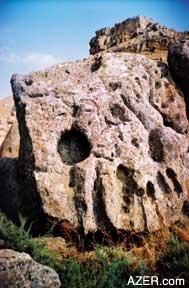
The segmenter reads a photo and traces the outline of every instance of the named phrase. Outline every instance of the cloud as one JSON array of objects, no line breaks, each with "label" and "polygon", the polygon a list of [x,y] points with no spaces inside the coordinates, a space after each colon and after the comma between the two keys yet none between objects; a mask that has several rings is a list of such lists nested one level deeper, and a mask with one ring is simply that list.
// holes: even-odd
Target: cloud
[{"label": "cloud", "polygon": [[29,66],[37,68],[42,68],[53,65],[61,61],[62,60],[52,54],[44,53],[34,53],[36,52],[28,53],[20,54],[20,55],[13,52],[8,48],[6,47],[0,47],[0,61],[2,61],[14,64],[23,64]]},{"label": "cloud", "polygon": [[24,55],[23,56],[21,60],[21,61],[26,64],[36,64],[40,66],[49,66],[55,64],[61,60],[59,59],[54,56],[50,54],[42,53],[29,53]]}]

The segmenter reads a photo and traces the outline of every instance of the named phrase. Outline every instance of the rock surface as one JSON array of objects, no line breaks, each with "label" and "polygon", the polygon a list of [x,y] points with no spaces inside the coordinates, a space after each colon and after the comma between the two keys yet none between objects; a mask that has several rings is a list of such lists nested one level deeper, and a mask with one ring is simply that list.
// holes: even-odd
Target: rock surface
[{"label": "rock surface", "polygon": [[14,158],[18,157],[19,151],[19,145],[20,140],[18,128],[17,120],[15,119],[8,132],[0,148],[0,157],[3,157]]},{"label": "rock surface", "polygon": [[13,98],[11,97],[7,97],[7,98],[0,100],[0,148],[5,138],[13,123],[15,119],[15,114],[13,110]]},{"label": "rock surface", "polygon": [[0,157],[12,157],[10,158],[18,157],[19,143],[19,134],[17,124],[16,116],[13,99],[12,97],[8,97],[0,101]]},{"label": "rock surface", "polygon": [[175,43],[178,41],[186,38],[189,39],[189,32],[178,32],[173,29],[170,29],[155,22],[151,19],[141,16],[137,16],[139,17],[130,18],[118,24],[111,28],[105,28],[101,29],[96,32],[96,36],[91,39],[90,44],[90,54],[95,54],[102,51],[121,52],[128,52],[141,53],[147,55],[150,59],[162,58],[165,63],[167,60],[167,50],[170,45]]},{"label": "rock surface", "polygon": [[84,233],[101,229],[112,231],[116,229],[139,232],[144,231],[155,231],[164,225],[169,226],[178,221],[188,221],[189,197],[188,193],[189,183],[188,122],[186,117],[185,104],[183,95],[176,87],[168,72],[167,66],[161,62],[152,61],[143,56],[130,53],[102,53],[74,63],[59,64],[49,69],[39,72],[35,72],[26,76],[16,75],[12,76],[12,87],[17,111],[21,140],[21,147],[19,157],[19,172],[22,176],[26,197],[32,193],[40,196],[43,211],[50,216],[67,221]]},{"label": "rock surface", "polygon": [[185,41],[178,42],[174,45],[172,45],[169,49],[168,56],[168,60],[169,68],[176,82],[184,93],[187,106],[187,114],[189,119],[189,40],[185,40]]},{"label": "rock surface", "polygon": [[28,254],[24,253],[19,253],[8,249],[0,250],[0,288],[30,288],[34,287],[43,288],[57,288],[61,286],[60,281],[58,276],[56,272],[52,269],[46,266],[40,264],[34,261]]}]

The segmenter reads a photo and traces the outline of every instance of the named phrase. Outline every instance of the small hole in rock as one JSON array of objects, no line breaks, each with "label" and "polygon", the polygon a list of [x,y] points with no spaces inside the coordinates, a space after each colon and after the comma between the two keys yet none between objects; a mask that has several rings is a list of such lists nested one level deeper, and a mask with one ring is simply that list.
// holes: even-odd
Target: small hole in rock
[{"label": "small hole in rock", "polygon": [[69,131],[67,131],[63,133],[58,143],[58,151],[61,156],[63,162],[68,165],[72,165],[76,163],[78,163],[84,160],[88,157],[89,157],[91,150],[91,145],[85,133],[77,128],[73,128]]},{"label": "small hole in rock", "polygon": [[133,146],[136,146],[134,147],[139,148],[139,143],[137,138],[133,138],[131,142]]},{"label": "small hole in rock", "polygon": [[26,85],[30,86],[31,85],[33,84],[33,81],[31,77],[29,76],[27,77],[26,77],[25,81]]},{"label": "small hole in rock", "polygon": [[110,82],[109,84],[110,88],[114,91],[116,91],[116,90],[121,88],[121,82]]},{"label": "small hole in rock", "polygon": [[155,84],[155,88],[157,89],[161,88],[161,82],[160,81],[156,81]]}]

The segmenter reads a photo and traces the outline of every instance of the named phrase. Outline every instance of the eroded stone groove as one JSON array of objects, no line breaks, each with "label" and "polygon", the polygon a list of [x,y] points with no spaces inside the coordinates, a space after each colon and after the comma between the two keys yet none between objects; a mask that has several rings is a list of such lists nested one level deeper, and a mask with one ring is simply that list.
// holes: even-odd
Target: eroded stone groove
[{"label": "eroded stone groove", "polygon": [[144,221],[144,231],[148,231],[147,221],[147,217],[144,204],[143,199],[141,196],[140,203],[140,204],[142,208],[143,217]]},{"label": "eroded stone groove", "polygon": [[178,196],[179,195],[183,193],[182,187],[179,182],[177,178],[177,176],[173,169],[169,168],[167,168],[166,172],[167,176],[171,179],[172,183],[173,183],[175,192],[177,192]]},{"label": "eroded stone groove", "polygon": [[159,186],[162,190],[164,193],[169,194],[172,192],[172,191],[163,174],[159,171],[158,170],[157,178],[157,182]]},{"label": "eroded stone groove", "polygon": [[147,195],[153,199],[155,199],[155,191],[154,184],[150,181],[148,181],[146,187],[146,189]]},{"label": "eroded stone groove", "polygon": [[138,186],[137,182],[134,179],[134,171],[131,169],[129,169],[123,165],[119,165],[116,173],[117,177],[122,183],[122,188],[123,198],[125,205],[123,206],[124,212],[129,213],[132,206],[133,208],[134,200],[134,194],[136,194],[138,196],[143,196],[144,194],[144,190]]},{"label": "eroded stone groove", "polygon": [[77,217],[79,225],[80,232],[83,236],[84,234],[84,229],[83,218],[86,213],[87,209],[87,204],[85,200],[84,180],[84,177],[82,171],[79,167],[78,167],[75,166],[70,169],[70,181],[69,186],[73,188],[75,193],[74,198],[75,207],[77,212]]},{"label": "eroded stone groove", "polygon": [[96,223],[96,224],[99,229],[106,230],[110,232],[111,230],[111,232],[115,231],[115,229],[111,221],[107,215],[107,211],[106,210],[107,208],[105,204],[105,198],[104,200],[105,194],[105,188],[102,181],[102,177],[100,175],[100,170],[98,167],[96,170],[96,178],[94,183],[93,200],[93,207]]},{"label": "eroded stone groove", "polygon": [[136,184],[134,182],[134,187],[129,189],[127,186],[127,179],[129,175],[129,171],[122,165],[119,165],[117,169],[117,173],[116,174],[118,179],[121,181],[123,186],[122,187],[123,198],[125,205],[124,204],[123,208],[126,213],[129,213],[130,211],[130,209],[134,202],[134,196],[135,190],[132,189],[135,188],[136,188]]}]

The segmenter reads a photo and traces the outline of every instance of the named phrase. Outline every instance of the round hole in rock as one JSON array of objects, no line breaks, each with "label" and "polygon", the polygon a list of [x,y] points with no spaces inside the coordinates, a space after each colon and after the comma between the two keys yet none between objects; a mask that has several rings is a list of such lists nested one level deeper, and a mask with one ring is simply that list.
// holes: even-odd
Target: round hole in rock
[{"label": "round hole in rock", "polygon": [[84,160],[88,157],[89,157],[91,149],[91,145],[86,135],[81,130],[74,128],[72,128],[72,129],[63,133],[59,141],[58,146],[58,151],[61,156],[63,162],[68,165],[72,165],[76,163],[78,163]]}]

